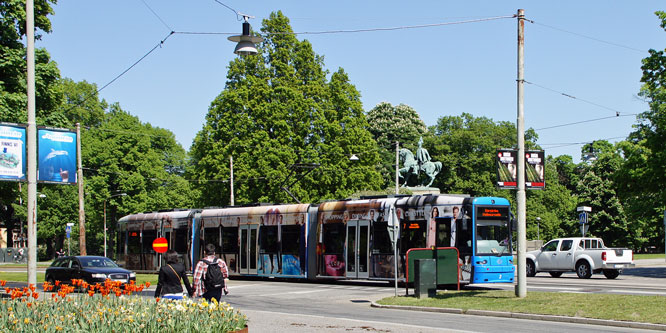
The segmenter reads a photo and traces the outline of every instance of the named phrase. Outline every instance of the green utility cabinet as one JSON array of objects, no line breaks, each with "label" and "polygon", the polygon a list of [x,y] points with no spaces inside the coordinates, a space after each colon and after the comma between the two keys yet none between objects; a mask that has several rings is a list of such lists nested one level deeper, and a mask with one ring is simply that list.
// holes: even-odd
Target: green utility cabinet
[{"label": "green utility cabinet", "polygon": [[434,259],[418,259],[414,261],[415,265],[414,275],[414,282],[415,294],[417,298],[422,298],[433,297],[436,295],[437,287],[437,283],[436,264]]}]

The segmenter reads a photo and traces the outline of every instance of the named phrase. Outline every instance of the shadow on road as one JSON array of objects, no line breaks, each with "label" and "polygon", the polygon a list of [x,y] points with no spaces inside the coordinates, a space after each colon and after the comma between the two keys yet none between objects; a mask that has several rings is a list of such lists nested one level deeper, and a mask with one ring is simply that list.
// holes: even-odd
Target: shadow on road
[{"label": "shadow on road", "polygon": [[627,268],[622,271],[622,275],[637,276],[641,277],[660,278],[666,278],[666,267],[638,267],[636,268]]}]

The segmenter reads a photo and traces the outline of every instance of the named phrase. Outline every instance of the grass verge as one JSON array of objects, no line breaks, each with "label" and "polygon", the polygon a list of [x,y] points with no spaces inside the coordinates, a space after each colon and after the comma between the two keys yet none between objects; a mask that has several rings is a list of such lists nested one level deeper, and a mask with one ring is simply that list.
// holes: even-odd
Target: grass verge
[{"label": "grass verge", "polygon": [[422,299],[411,296],[388,297],[376,302],[383,305],[395,305],[452,308],[497,311],[565,316],[651,323],[660,324],[666,324],[666,297],[660,296],[644,296],[608,294],[529,292],[525,298],[517,298],[513,291],[440,291],[435,297]]},{"label": "grass verge", "polygon": [[[0,272],[0,280],[15,282],[27,282],[27,272]],[[144,284],[149,281],[151,285],[157,285],[158,275],[156,274],[137,274],[137,284]],[[36,279],[38,284],[43,283],[45,274],[37,271]]]},{"label": "grass verge", "polygon": [[665,254],[663,253],[656,253],[652,254],[634,254],[634,260],[643,259],[663,259],[665,258]]}]

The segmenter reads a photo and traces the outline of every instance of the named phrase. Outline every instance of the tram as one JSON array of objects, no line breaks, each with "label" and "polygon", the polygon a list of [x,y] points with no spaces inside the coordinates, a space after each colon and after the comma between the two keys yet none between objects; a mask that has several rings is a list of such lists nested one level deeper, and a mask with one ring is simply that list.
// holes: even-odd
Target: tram
[{"label": "tram", "polygon": [[405,281],[406,257],[407,251],[414,248],[453,247],[458,250],[461,283],[513,283],[515,274],[513,261],[511,232],[512,222],[508,200],[500,197],[472,197],[464,195],[416,195],[410,196],[366,197],[355,200],[329,201],[317,204],[289,204],[179,210],[134,214],[122,217],[118,222],[117,261],[124,267],[137,271],[158,271],[161,257],[152,249],[152,242],[159,237],[167,238],[169,248],[177,251],[186,267],[191,270],[202,256],[206,244],[216,244],[218,255],[228,264],[230,275],[306,279],[347,279],[394,280],[397,266],[398,281]]}]

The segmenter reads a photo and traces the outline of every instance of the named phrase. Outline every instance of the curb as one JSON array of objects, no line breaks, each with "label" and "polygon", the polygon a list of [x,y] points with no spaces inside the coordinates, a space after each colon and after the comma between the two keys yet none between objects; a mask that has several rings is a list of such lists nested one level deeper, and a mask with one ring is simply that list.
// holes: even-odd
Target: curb
[{"label": "curb", "polygon": [[428,312],[483,316],[535,320],[595,325],[609,326],[631,328],[666,331],[666,325],[662,324],[643,323],[639,322],[622,321],[599,319],[550,315],[506,312],[499,311],[477,310],[471,309],[467,310],[451,308],[440,308],[412,306],[384,305],[379,304],[373,301],[370,307],[404,310]]}]

